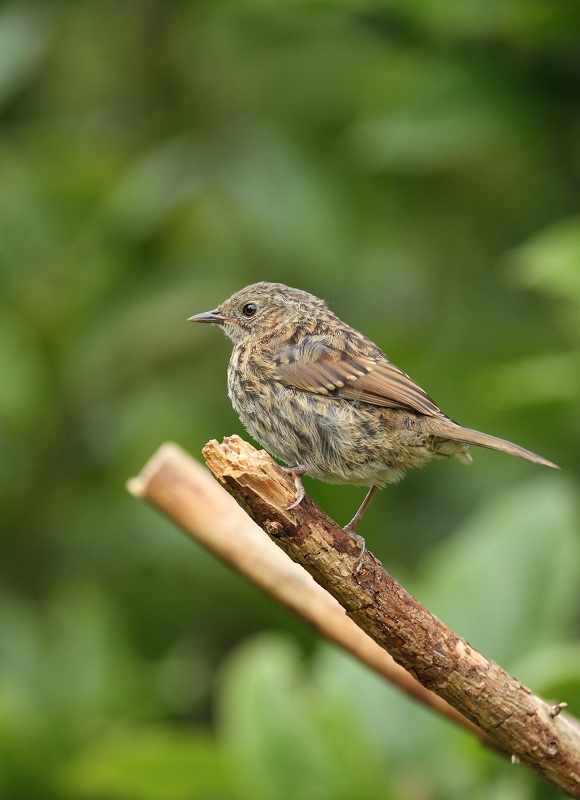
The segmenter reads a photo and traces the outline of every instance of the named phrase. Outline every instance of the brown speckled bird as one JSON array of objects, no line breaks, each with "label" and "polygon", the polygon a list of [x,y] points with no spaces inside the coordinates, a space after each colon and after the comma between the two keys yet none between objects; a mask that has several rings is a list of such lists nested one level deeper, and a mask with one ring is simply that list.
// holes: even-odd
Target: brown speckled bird
[{"label": "brown speckled bird", "polygon": [[466,445],[473,444],[518,456],[557,469],[555,464],[511,442],[460,426],[444,414],[435,403],[408,375],[391,362],[377,345],[334,315],[322,300],[309,293],[277,283],[259,282],[241,290],[213,310],[190,317],[189,321],[218,324],[235,345],[228,367],[228,391],[232,403],[247,431],[273,455],[290,465],[287,469],[296,478],[297,506],[305,496],[300,477],[305,474],[329,483],[371,486],[362,505],[345,530],[353,534],[376,489],[399,480],[409,467],[420,467],[432,459],[454,456],[467,465],[472,461]]}]

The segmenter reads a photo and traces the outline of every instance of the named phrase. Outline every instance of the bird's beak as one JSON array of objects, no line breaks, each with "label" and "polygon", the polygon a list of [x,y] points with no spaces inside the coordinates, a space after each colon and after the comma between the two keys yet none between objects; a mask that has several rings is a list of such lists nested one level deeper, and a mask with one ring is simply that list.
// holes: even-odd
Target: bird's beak
[{"label": "bird's beak", "polygon": [[195,322],[208,323],[218,323],[220,324],[231,320],[227,317],[219,313],[219,309],[216,309],[189,317],[187,321]]}]

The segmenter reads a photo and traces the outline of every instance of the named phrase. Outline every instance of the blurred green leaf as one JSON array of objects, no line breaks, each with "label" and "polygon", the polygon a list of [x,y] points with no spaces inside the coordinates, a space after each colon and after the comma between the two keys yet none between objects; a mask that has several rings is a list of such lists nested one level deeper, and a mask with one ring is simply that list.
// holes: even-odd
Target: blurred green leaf
[{"label": "blurred green leaf", "polygon": [[524,408],[531,405],[547,403],[568,401],[578,396],[580,392],[580,362],[577,353],[552,352],[540,354],[503,364],[497,364],[486,370],[481,370],[473,379],[472,397],[476,397],[484,394],[490,406],[497,408]]},{"label": "blurred green leaf", "polygon": [[7,2],[0,12],[0,105],[5,104],[23,85],[39,67],[42,59],[45,55],[53,32],[52,20],[47,8],[38,3],[16,2]]},{"label": "blurred green leaf", "polygon": [[396,7],[404,14],[409,16],[416,24],[429,30],[436,35],[446,37],[459,34],[475,39],[487,37],[503,38],[524,44],[530,41],[549,42],[555,39],[557,44],[573,38],[567,36],[567,28],[579,20],[569,3],[556,1],[548,5],[540,0],[496,0],[483,4],[479,3],[475,0],[441,0],[419,0],[412,3],[396,3]]},{"label": "blurred green leaf", "polygon": [[38,426],[43,411],[51,396],[50,375],[43,357],[41,340],[30,327],[25,319],[0,303],[0,338],[2,345],[0,352],[0,374],[3,378],[0,382],[0,424],[5,425],[13,431],[30,435]]},{"label": "blurred green leaf", "polygon": [[44,728],[46,736],[56,733],[55,728],[67,729],[67,736],[87,730],[99,725],[104,715],[147,712],[145,698],[146,674],[130,650],[107,597],[98,586],[87,584],[76,586],[67,584],[57,590],[47,604],[42,616],[38,618],[32,605],[27,605],[5,594],[0,607],[0,662],[1,686],[11,688],[3,693],[3,724],[11,727],[13,736],[19,724],[33,715],[34,723]]},{"label": "blurred green leaf", "polygon": [[194,145],[183,140],[164,142],[137,160],[121,178],[118,184],[104,200],[100,213],[107,221],[113,230],[135,239],[147,238],[173,215],[183,204],[197,195],[203,184],[203,174],[200,169],[198,154]]},{"label": "blurred green leaf", "polygon": [[265,634],[246,645],[231,657],[223,676],[220,697],[220,732],[234,771],[237,790],[241,797],[254,798],[349,798],[392,798],[389,777],[373,754],[361,731],[352,736],[352,717],[344,703],[325,701],[324,697],[316,693],[303,665],[296,645],[278,635]]},{"label": "blurred green leaf", "polygon": [[145,691],[146,681],[118,628],[103,593],[95,587],[66,588],[56,594],[39,615],[31,603],[5,592],[0,597],[0,761],[5,767],[0,773],[0,793],[6,798],[54,797],[53,776],[72,749],[107,726],[109,719],[123,719],[128,714],[138,717],[150,713],[152,704]]},{"label": "blurred green leaf", "polygon": [[580,541],[578,537],[578,508],[576,490],[558,474],[535,479],[490,498],[488,503],[424,561],[421,598],[437,616],[481,651],[508,669],[526,654],[563,640],[570,630],[579,600],[580,572]]},{"label": "blurred green leaf", "polygon": [[[384,81],[391,91],[376,92],[370,97],[373,115],[358,121],[353,130],[353,141],[361,158],[375,167],[419,171],[459,169],[495,155],[502,150],[512,150],[517,146],[524,130],[519,130],[523,116],[512,109],[517,97],[509,98],[511,88],[493,80],[493,76],[459,61],[433,60],[419,54],[413,59],[399,57],[391,66],[398,70]],[[387,105],[385,112],[377,117],[381,105]]]},{"label": "blurred green leaf", "polygon": [[557,703],[564,701],[568,704],[568,712],[577,717],[580,717],[580,671],[578,666],[580,662],[580,645],[576,642],[564,642],[539,648],[529,654],[524,655],[517,668],[517,673],[538,693],[548,700]]},{"label": "blurred green leaf", "polygon": [[523,244],[510,253],[509,262],[519,285],[541,291],[547,295],[568,300],[580,305],[580,270],[578,266],[580,262],[580,216],[573,216],[559,221],[540,231]]},{"label": "blurred green leaf", "polygon": [[215,743],[206,732],[158,725],[142,728],[132,728],[112,734],[105,740],[95,743],[62,768],[58,780],[66,798],[107,798],[111,800],[181,800],[185,797],[203,800],[233,798],[226,764]]}]

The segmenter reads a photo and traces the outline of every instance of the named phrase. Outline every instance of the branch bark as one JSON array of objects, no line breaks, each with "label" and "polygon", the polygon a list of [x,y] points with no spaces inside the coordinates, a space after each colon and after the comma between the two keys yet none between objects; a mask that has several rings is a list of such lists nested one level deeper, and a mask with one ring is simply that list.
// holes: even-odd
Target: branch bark
[{"label": "branch bark", "polygon": [[[150,501],[210,549],[326,635],[413,696],[522,762],[570,796],[580,799],[580,722],[539,698],[493,662],[484,657],[429,612],[385,571],[382,566],[368,551],[358,572],[359,549],[357,544],[307,497],[296,509],[286,510],[296,497],[293,480],[263,451],[258,451],[236,436],[226,438],[221,445],[211,440],[202,451],[212,472],[263,529],[257,528],[196,462],[174,445],[164,445],[139,476],[128,483],[129,491]],[[264,536],[263,531],[314,577],[315,583]]]}]

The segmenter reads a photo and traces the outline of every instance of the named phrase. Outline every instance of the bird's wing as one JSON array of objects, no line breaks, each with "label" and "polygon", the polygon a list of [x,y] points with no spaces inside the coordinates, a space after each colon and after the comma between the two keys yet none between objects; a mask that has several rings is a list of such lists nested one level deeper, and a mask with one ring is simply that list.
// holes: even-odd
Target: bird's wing
[{"label": "bird's wing", "polygon": [[405,373],[395,365],[374,345],[367,338],[343,340],[337,336],[306,335],[302,338],[299,344],[277,348],[275,352],[275,377],[280,383],[306,391],[368,403],[378,406],[413,410],[429,416],[444,416],[432,399]]}]

